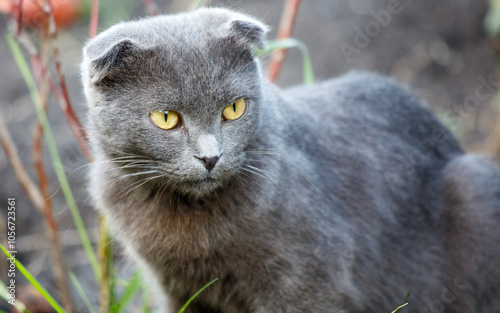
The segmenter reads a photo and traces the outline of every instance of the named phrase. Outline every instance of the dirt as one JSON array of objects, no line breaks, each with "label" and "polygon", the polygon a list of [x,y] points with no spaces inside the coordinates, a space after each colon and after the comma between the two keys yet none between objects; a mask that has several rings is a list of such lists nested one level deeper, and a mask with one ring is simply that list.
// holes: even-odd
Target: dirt
[{"label": "dirt", "polygon": [[[498,60],[491,40],[484,31],[483,21],[488,5],[488,1],[456,0],[437,1],[383,0],[312,0],[302,2],[295,27],[294,37],[304,42],[309,48],[316,80],[321,81],[354,69],[377,71],[394,77],[420,94],[437,113],[455,129],[465,147],[474,151],[483,149],[496,120],[496,112],[491,105],[494,95]],[[44,229],[41,217],[30,203],[18,182],[4,153],[0,153],[0,204],[4,209],[8,196],[17,198],[17,230],[18,257],[43,283],[49,290],[55,290],[51,269],[51,258],[43,233]],[[32,164],[32,132],[37,118],[27,90],[4,39],[0,39],[0,113],[7,123],[20,155],[32,178],[37,181]],[[80,151],[56,104],[52,102],[49,113],[52,130],[55,135],[64,168],[69,177],[78,205],[92,236],[96,238],[96,217],[85,190],[87,162]],[[44,154],[51,184],[52,199],[68,266],[77,275],[92,301],[96,301],[97,286],[75,231],[71,216],[58,185],[49,156]],[[69,29],[61,31],[59,43],[73,104],[81,118],[85,120],[85,108],[79,81],[78,65],[81,48],[86,39],[88,28],[86,21],[81,21]],[[284,1],[255,1],[214,1],[215,4],[236,8],[260,18],[273,28],[268,38],[274,38],[279,22]],[[277,84],[283,87],[302,83],[302,60],[299,50],[291,49],[288,55]],[[177,12],[188,6],[183,1],[156,1],[163,13]],[[0,261],[0,277],[5,280],[6,262]],[[135,5],[135,17],[143,15],[142,8]],[[476,89],[483,85],[485,93],[478,96]],[[5,31],[7,20],[3,15],[0,22]],[[108,23],[115,17],[108,15]],[[2,209],[3,218],[6,212]]]}]

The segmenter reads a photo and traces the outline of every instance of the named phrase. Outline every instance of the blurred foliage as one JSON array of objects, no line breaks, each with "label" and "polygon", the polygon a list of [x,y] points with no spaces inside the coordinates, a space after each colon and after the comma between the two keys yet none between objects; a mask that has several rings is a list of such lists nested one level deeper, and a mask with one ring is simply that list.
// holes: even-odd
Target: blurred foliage
[{"label": "blurred foliage", "polygon": [[[99,32],[107,28],[116,23],[130,19],[134,12],[138,10],[143,10],[141,2],[136,0],[110,0],[106,1],[99,1]],[[91,6],[91,0],[85,0],[82,10],[82,19],[87,22],[90,18]]]},{"label": "blurred foliage", "polygon": [[490,0],[490,5],[484,21],[484,26],[487,32],[492,36],[497,34],[500,30],[500,0]]},{"label": "blurred foliage", "polygon": [[261,57],[268,55],[277,51],[277,50],[284,49],[297,48],[301,51],[302,55],[303,67],[303,83],[306,85],[312,85],[314,82],[314,76],[311,58],[307,46],[303,42],[297,39],[293,38],[288,38],[284,39],[271,40],[266,43],[266,47],[264,49],[260,49],[256,48],[254,52],[256,56]]}]

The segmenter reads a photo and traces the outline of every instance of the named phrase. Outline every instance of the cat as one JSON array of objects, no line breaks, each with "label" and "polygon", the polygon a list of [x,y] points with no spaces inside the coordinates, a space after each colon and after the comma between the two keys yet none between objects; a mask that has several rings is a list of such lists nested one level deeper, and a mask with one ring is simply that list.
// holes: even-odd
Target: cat
[{"label": "cat", "polygon": [[496,312],[500,311],[500,173],[495,165],[481,156],[466,155],[455,138],[411,91],[389,78],[374,73],[353,72],[317,84],[281,89],[266,81],[254,49],[265,48],[266,25],[253,17],[223,8],[204,8],[188,13],[153,17],[116,24],[85,44],[81,66],[84,91],[89,106],[87,131],[95,160],[90,171],[90,193],[98,210],[107,217],[111,233],[125,251],[143,270],[146,282],[157,295],[161,312],[177,312],[194,293],[217,277],[189,306],[186,312],[240,313],[317,312],[392,312],[411,290],[407,312]]}]

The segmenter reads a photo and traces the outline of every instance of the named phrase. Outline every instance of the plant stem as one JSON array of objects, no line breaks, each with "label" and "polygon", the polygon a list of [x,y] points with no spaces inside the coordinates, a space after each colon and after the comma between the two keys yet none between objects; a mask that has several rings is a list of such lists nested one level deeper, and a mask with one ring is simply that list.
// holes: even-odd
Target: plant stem
[{"label": "plant stem", "polygon": [[99,8],[99,0],[92,0],[91,5],[91,14],[90,19],[89,34],[89,38],[94,38],[97,34],[98,28]]},{"label": "plant stem", "polygon": [[[46,172],[43,165],[42,150],[42,143],[43,129],[42,124],[38,120],[34,133],[33,159],[39,180],[40,189],[44,198],[44,206],[42,214],[44,221],[46,231],[46,235],[50,243],[51,252],[51,257],[53,264],[54,275],[59,291],[61,295],[64,308],[69,313],[74,313],[73,304],[67,279],[65,266],[61,248],[58,231],[58,227],[53,215],[53,207],[50,198],[49,183]],[[49,100],[49,89],[47,80],[44,80],[41,72],[38,76],[39,96],[43,110],[46,112]],[[44,29],[42,42],[41,57],[44,67],[47,68],[50,61],[50,39],[48,35],[48,31]],[[50,7],[48,11],[46,8],[46,14],[51,14]]]},{"label": "plant stem", "polygon": [[[278,27],[277,39],[285,39],[291,37],[296,19],[299,6],[301,1],[299,0],[287,0],[285,4],[284,10],[281,19],[279,29]],[[278,76],[281,69],[286,56],[287,50],[284,49],[276,51],[272,56],[268,68],[268,77],[271,82],[275,82]]]},{"label": "plant stem", "polygon": [[30,200],[37,209],[41,212],[43,211],[44,203],[44,199],[40,190],[36,185],[31,179],[26,170],[19,157],[16,146],[14,144],[11,138],[10,133],[5,125],[2,117],[0,115],[0,141],[2,145],[5,152],[7,158],[10,162],[13,168],[15,174],[19,182],[26,192]]},{"label": "plant stem", "polygon": [[160,14],[160,11],[154,0],[142,0],[143,5],[147,14],[153,16]]},{"label": "plant stem", "polygon": [[[78,231],[84,248],[97,278],[100,277],[100,269],[98,261],[91,244],[82,219],[77,207],[68,181],[64,171],[63,164],[58,153],[56,144],[46,115],[41,104],[37,89],[32,75],[20,49],[13,37],[7,33],[6,36],[7,42],[17,64],[28,88],[38,116],[44,129],[45,140],[48,147],[58,180],[73,218],[73,220]],[[42,199],[42,208],[43,206],[43,197]]]}]

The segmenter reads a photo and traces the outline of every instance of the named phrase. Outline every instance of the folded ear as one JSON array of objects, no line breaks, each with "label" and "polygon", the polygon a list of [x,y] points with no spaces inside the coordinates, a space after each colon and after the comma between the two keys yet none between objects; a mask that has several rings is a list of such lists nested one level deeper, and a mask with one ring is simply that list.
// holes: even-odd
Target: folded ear
[{"label": "folded ear", "polygon": [[240,43],[246,45],[252,49],[256,47],[259,48],[264,48],[265,36],[268,31],[268,27],[264,24],[259,21],[253,19],[245,16],[240,19],[231,20],[229,23],[229,31],[230,35]]},{"label": "folded ear", "polygon": [[138,44],[130,39],[122,39],[109,45],[107,42],[92,42],[85,48],[84,52],[85,56],[88,60],[88,72],[90,83],[97,86],[103,84],[108,84],[120,78],[122,73],[127,69],[131,62],[141,49]]}]

